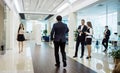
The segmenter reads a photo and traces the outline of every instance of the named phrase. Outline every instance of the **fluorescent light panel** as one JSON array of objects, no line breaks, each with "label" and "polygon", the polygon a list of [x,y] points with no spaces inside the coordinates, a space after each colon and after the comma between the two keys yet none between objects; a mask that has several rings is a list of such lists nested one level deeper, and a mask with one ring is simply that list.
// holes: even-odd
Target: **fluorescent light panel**
[{"label": "fluorescent light panel", "polygon": [[20,12],[20,8],[18,2],[18,0],[14,0],[14,3],[16,8],[18,12],[19,14]]},{"label": "fluorescent light panel", "polygon": [[62,5],[57,11],[57,12],[61,12],[61,11],[66,8],[71,4],[68,3],[66,3]]},{"label": "fluorescent light panel", "polygon": [[75,2],[76,1],[78,0],[69,0],[69,1],[71,4]]}]

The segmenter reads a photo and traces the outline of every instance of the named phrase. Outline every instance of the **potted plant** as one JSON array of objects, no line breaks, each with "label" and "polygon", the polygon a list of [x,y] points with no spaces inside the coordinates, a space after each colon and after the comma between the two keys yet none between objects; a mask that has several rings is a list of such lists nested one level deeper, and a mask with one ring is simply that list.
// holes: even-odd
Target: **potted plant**
[{"label": "potted plant", "polygon": [[47,36],[47,30],[44,30],[43,32],[44,36]]},{"label": "potted plant", "polygon": [[49,42],[49,36],[47,36],[47,30],[44,30],[43,33],[43,39],[47,42]]},{"label": "potted plant", "polygon": [[111,50],[113,51],[109,53],[111,57],[112,56],[113,57],[115,65],[117,65],[120,61],[120,49],[116,49],[118,50]]},{"label": "potted plant", "polygon": [[77,28],[74,32],[74,40],[76,41],[78,35],[78,31]]}]

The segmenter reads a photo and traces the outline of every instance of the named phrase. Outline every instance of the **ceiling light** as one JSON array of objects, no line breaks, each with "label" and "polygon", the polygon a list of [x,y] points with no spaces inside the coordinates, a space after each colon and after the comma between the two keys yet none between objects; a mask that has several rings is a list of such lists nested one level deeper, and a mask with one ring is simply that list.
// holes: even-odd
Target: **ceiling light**
[{"label": "ceiling light", "polygon": [[71,4],[75,2],[76,1],[78,0],[69,0],[69,1]]},{"label": "ceiling light", "polygon": [[61,12],[61,11],[66,8],[71,4],[68,3],[63,4],[58,10],[57,8],[57,12]]},{"label": "ceiling light", "polygon": [[16,8],[18,12],[19,14],[20,12],[20,8],[17,0],[14,0],[14,3]]}]

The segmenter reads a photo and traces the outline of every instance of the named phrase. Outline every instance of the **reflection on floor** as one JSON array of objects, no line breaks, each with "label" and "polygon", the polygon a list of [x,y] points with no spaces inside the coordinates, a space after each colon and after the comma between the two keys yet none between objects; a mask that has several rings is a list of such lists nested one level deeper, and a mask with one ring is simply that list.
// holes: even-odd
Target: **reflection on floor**
[{"label": "reflection on floor", "polygon": [[[45,69],[46,70],[48,71],[46,72],[45,73],[80,73],[85,69],[85,71],[81,73],[95,73],[93,72],[96,71],[98,73],[111,73],[114,67],[113,59],[106,54],[102,52],[104,50],[101,47],[97,49],[93,46],[92,49],[92,58],[89,60],[86,59],[87,54],[87,50],[85,48],[85,55],[83,59],[80,59],[80,55],[77,58],[72,58],[74,54],[74,47],[72,48],[68,48],[68,46],[66,46],[67,55],[71,58],[68,58],[68,64],[69,64],[67,68],[63,68],[61,62],[61,68],[57,69],[54,66],[55,60],[54,62],[54,57],[53,48],[51,48],[49,47],[51,46],[53,47],[53,44],[47,43],[47,44],[51,45],[49,46],[44,46],[46,45],[42,43],[41,46],[35,46],[34,43],[30,43],[29,41],[27,42],[25,42],[24,51],[24,52],[20,54],[19,55],[18,50],[17,43],[15,47],[15,48],[11,50],[7,50],[5,55],[0,55],[0,73],[35,73],[33,72],[38,73],[44,73]],[[35,56],[34,58],[33,55],[31,55],[31,53],[30,49],[32,49],[32,54],[34,54]],[[40,63],[40,64],[35,63],[36,61]],[[45,64],[46,62],[48,65],[47,67]],[[35,61],[32,62],[32,57],[34,61],[35,59]],[[41,70],[41,72],[35,72],[38,71]],[[79,54],[80,54],[80,50],[79,49]],[[50,57],[47,56],[50,55]],[[47,60],[44,59],[47,58]],[[37,67],[35,67],[36,64]],[[42,49],[39,48],[41,47]],[[34,70],[33,69],[34,66]],[[46,47],[48,48],[45,48]],[[47,55],[44,55],[45,54]]]},{"label": "reflection on floor", "polygon": [[18,48],[16,44],[15,48],[11,49],[12,50],[7,50],[5,55],[0,55],[0,73],[33,73],[33,67],[31,55],[29,44],[26,42],[25,41],[24,52],[20,53],[19,55],[18,50]]},{"label": "reflection on floor", "polygon": [[53,65],[55,65],[54,53],[54,49],[47,44],[49,43],[41,43],[41,46],[36,45],[32,46],[31,44],[32,49],[32,51],[31,49],[33,62],[34,73],[96,73],[96,72],[87,67],[82,64],[81,64],[78,62],[68,57],[67,58],[67,64],[68,64],[66,68],[63,67],[62,61],[61,60],[60,68],[57,68]]},{"label": "reflection on floor", "polygon": [[[79,48],[78,57],[77,58],[73,58],[75,51],[75,47],[71,48],[67,46],[66,47],[66,51],[68,56],[82,64],[86,66],[87,67],[88,67],[93,70],[97,72],[98,73],[112,73],[112,71],[114,67],[113,59],[110,57],[109,57],[108,53],[103,53],[105,52],[102,52],[104,48],[102,47],[104,46],[100,45],[99,48],[96,48],[93,44],[92,46],[92,58],[88,60],[87,58],[86,60],[87,54],[87,48],[85,48],[85,54],[83,59],[80,58],[81,50],[80,46]],[[54,47],[53,44],[49,43],[50,46]],[[111,50],[107,51],[109,52]]]}]

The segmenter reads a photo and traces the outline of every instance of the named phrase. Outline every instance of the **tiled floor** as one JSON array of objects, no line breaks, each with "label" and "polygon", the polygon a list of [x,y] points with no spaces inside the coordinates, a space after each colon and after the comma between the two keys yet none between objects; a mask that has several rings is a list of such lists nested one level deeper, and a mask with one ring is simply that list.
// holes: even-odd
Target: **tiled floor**
[{"label": "tiled floor", "polygon": [[33,73],[33,67],[31,55],[29,44],[28,42],[25,42],[24,50],[25,51],[19,54],[18,51],[17,45],[15,46],[16,47],[11,50],[7,50],[5,55],[0,55],[0,73]]}]

